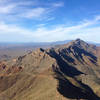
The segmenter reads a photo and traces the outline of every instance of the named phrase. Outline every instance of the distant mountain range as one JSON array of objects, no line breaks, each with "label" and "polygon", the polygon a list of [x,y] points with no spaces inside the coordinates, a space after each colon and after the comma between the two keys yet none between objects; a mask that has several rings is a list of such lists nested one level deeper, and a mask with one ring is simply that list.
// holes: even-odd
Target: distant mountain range
[{"label": "distant mountain range", "polygon": [[[20,56],[26,54],[26,53],[36,49],[39,48],[44,48],[59,47],[61,45],[67,44],[68,43],[72,41],[73,40],[66,40],[64,41],[49,42],[36,42],[22,43],[2,43],[4,42],[0,43],[0,60],[6,60]],[[87,43],[97,45],[95,46],[100,46],[99,43],[87,42]]]},{"label": "distant mountain range", "polygon": [[[10,42],[12,43],[8,43],[6,42],[7,43],[0,42],[0,46],[3,46],[1,47],[6,46],[11,46],[9,47],[14,46],[38,46],[51,45],[60,45],[65,44],[72,41],[73,40],[65,40],[63,41],[48,42],[29,42],[23,43],[25,42],[20,43],[14,42],[15,43]],[[100,46],[100,43],[98,43],[87,41],[87,43],[94,44],[98,46]]]}]

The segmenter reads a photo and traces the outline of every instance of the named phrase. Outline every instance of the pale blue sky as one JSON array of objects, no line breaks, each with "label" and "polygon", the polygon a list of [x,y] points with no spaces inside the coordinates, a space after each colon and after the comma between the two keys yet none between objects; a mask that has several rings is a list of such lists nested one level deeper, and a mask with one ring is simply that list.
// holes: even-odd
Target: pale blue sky
[{"label": "pale blue sky", "polygon": [[91,41],[100,43],[100,0],[0,0],[0,42],[48,42],[57,41],[70,40],[78,38],[80,38],[87,41]]}]

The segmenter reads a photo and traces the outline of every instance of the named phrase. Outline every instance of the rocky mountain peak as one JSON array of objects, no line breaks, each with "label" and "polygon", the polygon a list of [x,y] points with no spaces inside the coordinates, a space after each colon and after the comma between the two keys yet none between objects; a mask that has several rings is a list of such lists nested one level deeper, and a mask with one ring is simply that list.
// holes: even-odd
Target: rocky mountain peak
[{"label": "rocky mountain peak", "polygon": [[73,45],[82,46],[89,46],[89,44],[80,39],[77,39],[73,41],[72,42]]}]

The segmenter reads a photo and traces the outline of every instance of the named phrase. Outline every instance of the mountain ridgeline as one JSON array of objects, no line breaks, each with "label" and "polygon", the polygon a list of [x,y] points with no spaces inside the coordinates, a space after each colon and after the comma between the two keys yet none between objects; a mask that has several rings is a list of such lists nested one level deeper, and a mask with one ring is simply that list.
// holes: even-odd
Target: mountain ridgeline
[{"label": "mountain ridgeline", "polygon": [[53,48],[44,49],[40,48],[34,51],[32,51],[23,56],[19,56],[18,58],[6,61],[1,61],[0,64],[0,100],[100,100],[100,48],[95,46],[96,45],[89,44],[83,41],[84,40],[77,39],[66,44],[53,47]]}]

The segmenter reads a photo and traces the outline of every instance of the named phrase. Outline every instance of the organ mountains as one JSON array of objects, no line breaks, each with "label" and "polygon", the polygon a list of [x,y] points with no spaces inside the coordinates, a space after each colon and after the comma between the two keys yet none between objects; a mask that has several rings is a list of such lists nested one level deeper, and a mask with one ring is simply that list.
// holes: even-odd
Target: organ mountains
[{"label": "organ mountains", "polygon": [[56,46],[52,48],[47,49],[43,49],[41,48],[34,51],[31,51],[24,55],[25,56],[20,56],[15,59],[13,59],[6,61],[1,61],[0,64],[0,100],[100,100],[100,48],[93,45],[87,43],[79,39],[75,40],[63,45]]}]

